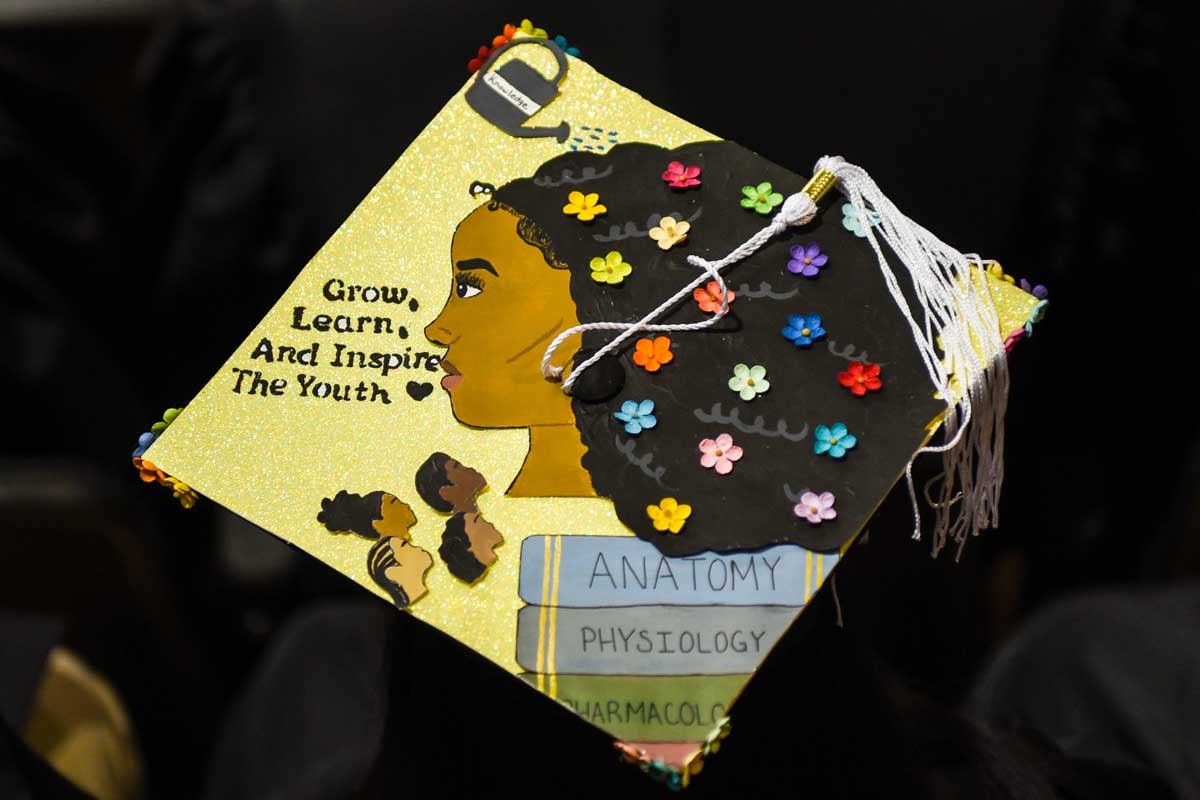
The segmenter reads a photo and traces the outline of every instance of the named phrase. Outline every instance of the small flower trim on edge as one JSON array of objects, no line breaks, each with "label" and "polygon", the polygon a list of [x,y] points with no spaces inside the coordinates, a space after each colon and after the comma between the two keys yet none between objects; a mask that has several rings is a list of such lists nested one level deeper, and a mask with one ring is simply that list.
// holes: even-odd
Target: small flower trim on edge
[{"label": "small flower trim on edge", "polygon": [[[854,207],[851,203],[845,203],[841,206],[843,215],[842,224],[844,228],[860,238],[866,238],[867,234],[863,222],[860,218]],[[880,214],[872,211],[867,212],[868,222],[872,226],[878,224],[881,220]]]},{"label": "small flower trim on edge", "polygon": [[800,502],[795,505],[793,510],[796,516],[816,525],[824,521],[836,518],[837,512],[833,507],[835,503],[835,495],[830,492],[824,492],[819,495],[809,490],[801,495]]},{"label": "small flower trim on edge", "polygon": [[857,438],[849,433],[846,425],[840,422],[834,424],[831,428],[824,425],[818,425],[815,429],[814,453],[818,455],[828,453],[831,457],[838,459],[843,458],[847,451],[854,448],[857,443]]},{"label": "small flower trim on edge", "polygon": [[648,505],[645,512],[652,521],[654,529],[660,532],[669,532],[674,535],[679,533],[692,513],[691,505],[681,504],[673,497],[665,497],[656,505]]},{"label": "small flower trim on edge", "polygon": [[658,418],[654,415],[655,403],[651,400],[647,399],[640,401],[627,400],[622,403],[620,411],[613,413],[613,417],[624,423],[624,430],[631,435],[639,435],[642,431],[656,427]]},{"label": "small flower trim on edge", "polygon": [[738,393],[742,400],[750,401],[769,390],[771,384],[766,378],[766,368],[760,365],[750,366],[739,363],[733,368],[733,376],[728,382],[729,388]]}]

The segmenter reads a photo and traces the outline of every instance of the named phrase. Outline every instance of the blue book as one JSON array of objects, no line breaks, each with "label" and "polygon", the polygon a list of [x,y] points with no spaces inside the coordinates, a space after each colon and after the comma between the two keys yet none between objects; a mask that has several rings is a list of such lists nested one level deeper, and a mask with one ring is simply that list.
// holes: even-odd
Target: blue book
[{"label": "blue book", "polygon": [[686,557],[666,557],[648,542],[632,537],[586,536],[530,536],[521,543],[519,595],[528,604],[564,607],[603,607],[649,605],[758,605],[803,606],[821,585],[838,560],[837,554],[814,553],[795,545],[780,545],[754,552],[719,554],[708,552]]}]

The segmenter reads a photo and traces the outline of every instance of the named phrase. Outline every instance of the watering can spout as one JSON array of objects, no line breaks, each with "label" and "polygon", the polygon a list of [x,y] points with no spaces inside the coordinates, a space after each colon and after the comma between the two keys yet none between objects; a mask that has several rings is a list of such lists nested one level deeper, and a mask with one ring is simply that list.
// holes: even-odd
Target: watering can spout
[{"label": "watering can spout", "polygon": [[528,127],[520,126],[513,130],[507,131],[512,135],[520,137],[553,137],[560,143],[565,142],[570,132],[570,126],[564,121],[557,126],[553,127]]}]

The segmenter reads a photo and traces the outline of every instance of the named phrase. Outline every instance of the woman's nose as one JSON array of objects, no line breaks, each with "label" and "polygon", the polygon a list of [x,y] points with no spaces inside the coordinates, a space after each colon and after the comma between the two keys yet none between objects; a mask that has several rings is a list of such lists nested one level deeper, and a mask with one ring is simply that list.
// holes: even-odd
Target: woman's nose
[{"label": "woman's nose", "polygon": [[448,346],[454,343],[457,338],[452,332],[441,323],[440,317],[432,322],[424,329],[424,333],[427,339],[432,343],[444,346]]}]

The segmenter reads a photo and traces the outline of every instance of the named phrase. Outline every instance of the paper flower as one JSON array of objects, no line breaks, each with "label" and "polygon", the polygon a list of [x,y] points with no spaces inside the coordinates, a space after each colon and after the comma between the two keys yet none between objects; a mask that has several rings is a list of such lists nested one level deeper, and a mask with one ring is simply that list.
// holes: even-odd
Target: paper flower
[{"label": "paper flower", "polygon": [[692,510],[691,505],[681,504],[673,497],[664,497],[658,505],[648,505],[646,510],[655,530],[662,532],[669,531],[673,534],[678,534],[691,514]]},{"label": "paper flower", "polygon": [[685,188],[702,184],[698,177],[702,169],[696,165],[685,166],[682,162],[671,161],[662,175],[662,179],[668,183],[672,188]]},{"label": "paper flower", "polygon": [[621,253],[617,251],[610,251],[606,256],[593,258],[590,262],[591,278],[598,283],[603,283],[614,285],[620,284],[632,271],[632,266],[624,261]]},{"label": "paper flower", "polygon": [[734,366],[733,376],[728,382],[729,388],[738,393],[742,400],[750,401],[770,388],[770,384],[766,377],[766,369],[759,364],[752,367],[740,363]]},{"label": "paper flower", "polygon": [[1026,330],[1024,326],[1013,331],[1004,341],[1004,348],[1006,353],[1011,352],[1016,343],[1026,336]]},{"label": "paper flower", "polygon": [[145,432],[139,436],[136,448],[131,455],[135,458],[142,456],[143,454],[157,438],[153,432]]},{"label": "paper flower", "polygon": [[1048,304],[1048,300],[1041,300],[1032,310],[1029,318],[1023,327],[1027,336],[1032,336],[1034,324],[1041,321],[1044,317]]},{"label": "paper flower", "polygon": [[666,250],[685,240],[690,229],[690,223],[686,221],[676,221],[673,217],[667,216],[661,218],[658,226],[651,228],[648,232],[649,237],[658,242],[659,249]]},{"label": "paper flower", "polygon": [[714,468],[716,473],[724,475],[732,471],[733,463],[741,459],[743,455],[743,448],[734,444],[731,435],[722,432],[715,440],[706,438],[701,440],[698,447],[701,453],[700,463],[703,468]]},{"label": "paper flower", "polygon": [[782,204],[784,199],[782,194],[774,192],[770,182],[763,182],[755,186],[748,185],[742,187],[743,198],[740,202],[743,208],[755,210],[759,214],[765,215],[771,213],[772,209]]},{"label": "paper flower", "polygon": [[584,222],[593,220],[597,215],[606,213],[607,207],[599,203],[599,193],[593,193],[585,194],[578,191],[571,191],[568,196],[569,203],[563,207],[563,213],[569,215],[576,215],[579,220]]},{"label": "paper flower", "polygon": [[818,495],[812,491],[803,493],[799,503],[794,506],[794,513],[799,517],[806,519],[811,523],[818,524],[825,520],[836,518],[838,512],[833,508],[835,501],[834,493],[825,492]]},{"label": "paper flower", "polygon": [[1027,279],[1021,278],[1019,284],[1021,289],[1043,300],[1048,298],[1048,289],[1043,285],[1032,285]]},{"label": "paper flower", "polygon": [[188,509],[194,507],[198,499],[196,492],[183,482],[173,477],[166,477],[164,483],[172,489],[172,494],[180,503],[183,508]]},{"label": "paper flower", "polygon": [[849,433],[846,425],[842,423],[835,423],[832,428],[823,425],[818,425],[815,430],[814,452],[818,455],[828,452],[833,458],[841,459],[848,450],[852,449],[856,446],[857,440],[855,436]]},{"label": "paper flower", "polygon": [[[866,238],[867,235],[862,220],[851,203],[846,203],[842,205],[842,211],[843,215],[842,224],[844,228],[860,238]],[[875,225],[879,223],[881,219],[880,215],[875,212],[871,211],[866,213],[870,225]]]},{"label": "paper flower", "polygon": [[816,314],[788,316],[787,326],[782,330],[782,335],[791,341],[798,347],[810,347],[814,341],[825,337],[826,331],[822,326],[822,318]]},{"label": "paper flower", "polygon": [[566,37],[560,34],[553,37],[553,42],[562,50],[567,54],[578,58],[581,54],[579,48],[570,45]]},{"label": "paper flower", "polygon": [[518,29],[519,30],[532,38],[543,39],[549,38],[546,30],[535,27],[533,23],[528,19],[523,19]]},{"label": "paper flower", "polygon": [[[698,303],[700,310],[707,313],[713,313],[719,311],[721,307],[721,290],[720,285],[715,279],[707,283],[705,287],[699,287],[694,290],[693,297]],[[730,305],[736,298],[736,292],[726,289],[727,301]]]},{"label": "paper flower", "polygon": [[166,485],[167,475],[151,462],[140,457],[135,457],[132,459],[134,468],[138,471],[140,480],[148,483],[155,482]]},{"label": "paper flower", "polygon": [[859,361],[852,361],[846,371],[838,374],[838,380],[841,385],[850,389],[851,393],[857,396],[864,396],[868,391],[878,391],[882,386],[882,382],[879,377],[881,370],[880,365],[876,364],[865,365]]},{"label": "paper flower", "polygon": [[490,56],[493,51],[493,49],[485,45],[479,47],[476,56],[471,59],[468,63],[468,68],[470,73],[474,73],[479,70]]},{"label": "paper flower", "polygon": [[631,400],[623,401],[620,411],[612,413],[615,418],[624,423],[624,430],[631,435],[638,435],[644,430],[656,427],[658,418],[654,415],[655,403],[648,399],[639,402]]},{"label": "paper flower", "polygon": [[1010,284],[1015,284],[1015,280],[1011,275],[1005,274],[999,262],[992,261],[988,265],[986,269],[989,274],[998,279],[1006,282]]},{"label": "paper flower", "polygon": [[816,277],[828,261],[828,255],[822,253],[820,245],[814,242],[804,246],[794,246],[790,249],[791,259],[786,266],[790,272],[808,277]]},{"label": "paper flower", "polygon": [[506,24],[501,34],[493,38],[492,45],[493,49],[497,48],[510,42],[518,29],[515,25]]},{"label": "paper flower", "polygon": [[642,367],[648,372],[654,373],[660,370],[661,366],[672,361],[674,357],[671,347],[671,341],[669,337],[659,335],[652,340],[648,338],[642,338],[637,341],[633,358],[635,364]]},{"label": "paper flower", "polygon": [[162,420],[153,424],[150,429],[156,436],[161,434],[181,413],[181,409],[177,408],[169,408],[164,412]]}]

